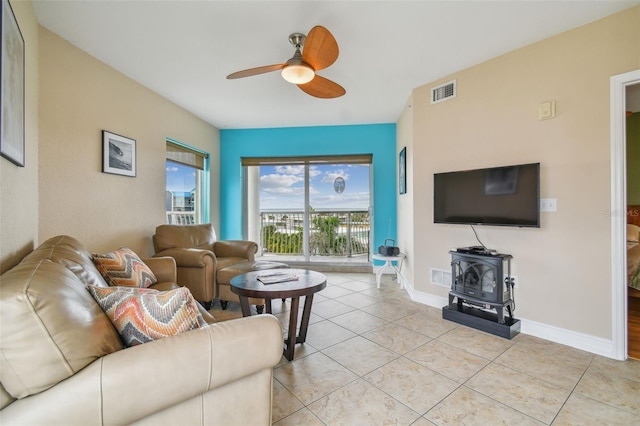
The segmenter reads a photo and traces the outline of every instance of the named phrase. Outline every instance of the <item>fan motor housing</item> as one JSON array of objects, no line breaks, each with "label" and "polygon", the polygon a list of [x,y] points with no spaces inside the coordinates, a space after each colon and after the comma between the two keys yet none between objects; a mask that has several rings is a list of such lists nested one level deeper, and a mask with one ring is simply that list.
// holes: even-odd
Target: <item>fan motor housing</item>
[{"label": "fan motor housing", "polygon": [[306,37],[304,34],[300,33],[293,33],[289,36],[289,40],[292,45],[297,48],[301,48],[304,44]]}]

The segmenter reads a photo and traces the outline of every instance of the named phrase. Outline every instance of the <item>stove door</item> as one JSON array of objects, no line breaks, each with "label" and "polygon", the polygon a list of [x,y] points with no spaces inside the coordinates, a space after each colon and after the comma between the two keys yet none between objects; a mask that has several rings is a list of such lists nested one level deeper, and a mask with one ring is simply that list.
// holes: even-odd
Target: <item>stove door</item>
[{"label": "stove door", "polygon": [[452,290],[459,293],[470,296],[475,299],[493,303],[500,301],[498,274],[498,268],[493,264],[475,259],[458,259],[453,262],[454,281]]}]

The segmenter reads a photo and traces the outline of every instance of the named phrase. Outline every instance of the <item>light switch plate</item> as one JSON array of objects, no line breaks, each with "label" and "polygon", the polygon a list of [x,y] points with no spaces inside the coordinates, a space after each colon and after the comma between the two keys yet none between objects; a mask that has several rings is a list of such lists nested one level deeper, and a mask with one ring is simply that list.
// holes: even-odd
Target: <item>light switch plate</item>
[{"label": "light switch plate", "polygon": [[539,104],[538,111],[538,118],[539,120],[543,120],[550,119],[555,117],[555,101],[547,101],[549,102],[544,102]]}]

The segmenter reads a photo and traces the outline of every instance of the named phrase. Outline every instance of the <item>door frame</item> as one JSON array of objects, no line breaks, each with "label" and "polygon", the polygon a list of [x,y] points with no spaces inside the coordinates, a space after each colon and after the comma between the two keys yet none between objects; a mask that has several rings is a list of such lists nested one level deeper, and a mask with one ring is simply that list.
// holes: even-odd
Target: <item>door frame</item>
[{"label": "door frame", "polygon": [[610,211],[611,225],[611,271],[612,293],[612,358],[624,361],[627,357],[627,293],[626,273],[627,267],[626,244],[626,206],[627,202],[626,189],[626,87],[631,85],[640,83],[640,70],[636,70],[610,77],[610,121],[611,143],[611,207]]}]

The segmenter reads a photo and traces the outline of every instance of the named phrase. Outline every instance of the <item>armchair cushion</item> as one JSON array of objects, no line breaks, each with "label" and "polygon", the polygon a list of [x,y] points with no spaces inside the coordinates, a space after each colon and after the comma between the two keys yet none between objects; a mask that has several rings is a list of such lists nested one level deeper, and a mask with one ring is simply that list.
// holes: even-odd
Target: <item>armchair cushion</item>
[{"label": "armchair cushion", "polygon": [[215,230],[211,224],[200,224],[198,225],[161,225],[156,227],[156,232],[153,239],[156,253],[157,252],[171,248],[198,248],[212,250],[213,245],[217,239]]},{"label": "armchair cushion", "polygon": [[102,287],[88,286],[89,291],[115,326],[125,346],[129,347],[185,332],[207,325],[199,311],[195,301],[187,288],[182,287],[162,292],[157,290],[125,287]]},{"label": "armchair cushion", "polygon": [[253,261],[258,247],[255,242],[243,240],[227,240],[223,241],[218,241],[214,244],[213,251],[217,257],[235,257],[242,258],[243,260]]},{"label": "armchair cushion", "polygon": [[131,250],[127,248],[123,248],[106,254],[93,254],[92,259],[98,270],[110,286],[117,286],[146,288],[156,283],[157,279],[152,270]]},{"label": "armchair cushion", "polygon": [[169,256],[174,259],[178,267],[197,268],[201,268],[212,262],[215,264],[216,259],[211,251],[206,249],[188,248],[172,248],[161,251],[161,256]]}]

